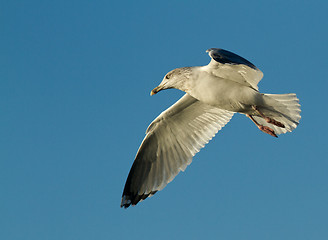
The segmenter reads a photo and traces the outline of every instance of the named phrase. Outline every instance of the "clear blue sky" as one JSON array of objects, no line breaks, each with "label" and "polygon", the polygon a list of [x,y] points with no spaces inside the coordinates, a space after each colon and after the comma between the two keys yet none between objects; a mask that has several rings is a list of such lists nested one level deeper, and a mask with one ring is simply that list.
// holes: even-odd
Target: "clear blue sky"
[{"label": "clear blue sky", "polygon": [[[16,240],[129,239],[250,239],[254,240],[279,239],[328,239],[328,201],[327,98],[328,40],[327,1],[69,1],[11,1],[0,2],[0,195],[0,239]],[[259,131],[250,120],[241,115],[235,115],[230,123],[203,149],[195,157],[192,164],[162,191],[134,207],[124,210],[119,207],[125,181],[148,124],[183,94],[177,90],[168,90],[150,98],[150,90],[156,86],[167,72],[177,67],[206,65],[210,60],[205,50],[213,47],[227,49],[247,58],[264,72],[264,77],[259,86],[261,91],[267,93],[297,93],[302,107],[302,120],[297,130],[276,139]]]}]

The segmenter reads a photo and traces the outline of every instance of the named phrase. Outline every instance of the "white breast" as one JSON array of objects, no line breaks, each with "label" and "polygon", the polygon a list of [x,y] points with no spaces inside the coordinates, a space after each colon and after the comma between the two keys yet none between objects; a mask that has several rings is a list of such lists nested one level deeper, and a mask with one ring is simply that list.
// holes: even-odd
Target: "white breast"
[{"label": "white breast", "polygon": [[251,108],[251,105],[255,105],[259,101],[260,95],[255,89],[227,79],[215,76],[205,71],[200,71],[193,76],[193,77],[189,79],[190,86],[187,91],[189,94],[200,101],[219,108],[235,112],[244,112]]}]

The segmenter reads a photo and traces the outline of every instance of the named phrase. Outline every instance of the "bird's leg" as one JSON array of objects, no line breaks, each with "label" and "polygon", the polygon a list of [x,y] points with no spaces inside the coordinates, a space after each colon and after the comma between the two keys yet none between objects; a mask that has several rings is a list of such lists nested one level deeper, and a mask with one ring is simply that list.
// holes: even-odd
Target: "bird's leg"
[{"label": "bird's leg", "polygon": [[252,106],[253,110],[257,112],[267,123],[270,123],[279,127],[284,128],[285,128],[284,124],[269,117],[267,117],[259,110],[257,106]]},{"label": "bird's leg", "polygon": [[245,115],[249,118],[250,118],[261,131],[270,135],[274,137],[279,137],[275,134],[274,130],[269,127],[265,126],[262,125],[257,122],[251,115],[247,114]]}]

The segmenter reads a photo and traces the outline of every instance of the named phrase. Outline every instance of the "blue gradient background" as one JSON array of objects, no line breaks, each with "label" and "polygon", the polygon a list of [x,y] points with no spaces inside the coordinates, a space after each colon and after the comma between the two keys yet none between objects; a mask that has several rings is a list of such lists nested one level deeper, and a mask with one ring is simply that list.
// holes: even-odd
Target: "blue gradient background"
[{"label": "blue gradient background", "polygon": [[[11,0],[0,3],[0,192],[0,239],[31,239],[36,240],[55,239],[247,239],[258,240],[273,239],[328,239],[328,199],[327,103],[327,44],[328,40],[327,1],[108,1],[21,1]],[[259,86],[263,93],[297,93],[302,107],[302,120],[297,130],[276,139],[260,132],[250,120],[241,115],[235,115],[229,124],[202,150],[195,156],[192,164],[161,192],[132,208],[125,210],[119,207],[124,183],[148,124],[159,114],[184,94],[177,90],[168,90],[150,98],[150,90],[159,84],[165,74],[174,68],[186,66],[206,65],[210,60],[205,50],[212,47],[224,48],[247,58],[264,72],[264,77]]]}]

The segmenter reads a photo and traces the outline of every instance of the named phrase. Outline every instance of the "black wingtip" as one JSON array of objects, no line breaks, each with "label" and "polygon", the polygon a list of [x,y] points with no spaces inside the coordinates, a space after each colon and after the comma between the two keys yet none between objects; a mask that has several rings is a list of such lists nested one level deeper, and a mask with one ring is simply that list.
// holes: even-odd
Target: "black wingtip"
[{"label": "black wingtip", "polygon": [[208,52],[211,58],[212,58],[216,61],[223,64],[242,64],[254,69],[257,70],[257,67],[253,64],[244,58],[234,53],[227,50],[216,48],[211,48],[206,51],[207,52]]},{"label": "black wingtip", "polygon": [[157,191],[153,191],[147,194],[137,195],[139,194],[134,194],[128,195],[124,194],[122,197],[121,202],[121,208],[125,208],[125,209],[132,205],[133,206],[137,205],[140,202],[153,195],[158,191],[156,190]]},{"label": "black wingtip", "polygon": [[131,200],[129,199],[124,195],[123,197],[122,195],[121,203],[120,207],[125,209],[129,207],[131,204]]}]

